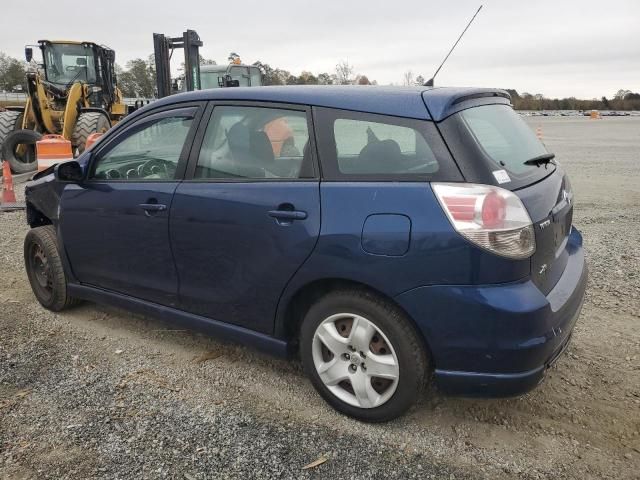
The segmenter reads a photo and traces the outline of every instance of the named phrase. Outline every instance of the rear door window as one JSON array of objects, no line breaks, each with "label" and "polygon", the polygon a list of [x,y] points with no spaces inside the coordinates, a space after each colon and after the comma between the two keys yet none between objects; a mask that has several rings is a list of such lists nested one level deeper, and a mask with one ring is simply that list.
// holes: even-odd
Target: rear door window
[{"label": "rear door window", "polygon": [[326,179],[381,180],[403,180],[434,179],[459,180],[459,176],[435,127],[432,122],[380,115],[321,108],[315,108],[315,112],[323,174]]}]

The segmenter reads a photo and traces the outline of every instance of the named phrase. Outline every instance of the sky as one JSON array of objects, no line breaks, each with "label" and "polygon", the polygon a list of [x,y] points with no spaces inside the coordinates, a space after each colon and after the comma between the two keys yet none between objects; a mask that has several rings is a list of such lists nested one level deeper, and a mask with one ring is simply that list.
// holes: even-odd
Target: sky
[{"label": "sky", "polygon": [[[348,60],[356,72],[382,84],[401,84],[406,71],[429,78],[481,3],[484,7],[436,79],[436,85],[514,88],[519,92],[541,93],[548,97],[596,98],[614,95],[620,88],[640,92],[640,0],[510,0],[329,0],[235,1],[196,0],[163,2],[156,0],[111,0],[91,5],[68,0],[31,0],[31,10],[47,14],[25,16],[25,6],[20,2],[6,0],[0,8],[0,51],[22,59],[24,46],[40,39],[86,40],[107,45],[116,50],[116,62],[124,66],[132,58],[147,58],[153,51],[153,32],[179,37],[186,28],[196,30],[204,43],[200,54],[224,64],[230,52],[237,52],[245,63],[260,61],[298,74],[303,70],[334,73],[337,62]],[[182,51],[175,51],[174,61],[182,55]]]}]

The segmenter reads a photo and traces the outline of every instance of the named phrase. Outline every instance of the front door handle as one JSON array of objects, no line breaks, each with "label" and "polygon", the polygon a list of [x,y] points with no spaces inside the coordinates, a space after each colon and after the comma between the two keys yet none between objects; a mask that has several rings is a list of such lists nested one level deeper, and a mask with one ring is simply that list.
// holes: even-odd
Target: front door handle
[{"label": "front door handle", "polygon": [[268,212],[269,216],[276,219],[285,220],[303,220],[307,218],[307,212],[303,211],[289,210],[272,210]]},{"label": "front door handle", "polygon": [[165,204],[151,203],[143,203],[139,205],[145,212],[146,217],[147,216],[151,216],[157,213],[162,211],[166,211],[167,207]]}]

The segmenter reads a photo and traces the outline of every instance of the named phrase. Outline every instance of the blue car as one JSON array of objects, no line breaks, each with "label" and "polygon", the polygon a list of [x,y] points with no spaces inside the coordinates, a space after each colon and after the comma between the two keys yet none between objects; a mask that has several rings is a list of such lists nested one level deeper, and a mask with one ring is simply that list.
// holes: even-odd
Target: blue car
[{"label": "blue car", "polygon": [[321,396],[338,411],[364,421],[379,422],[397,418],[415,402],[424,386],[432,384],[449,393],[483,396],[518,395],[535,387],[568,343],[582,306],[587,277],[581,234],[572,225],[573,195],[568,176],[512,108],[508,94],[500,89],[301,86],[213,89],[161,99],[125,118],[75,161],[59,164],[36,175],[26,188],[28,231],[24,248],[26,268],[35,296],[44,307],[57,312],[79,300],[103,302],[195,328],[281,356],[299,356],[310,379]]}]

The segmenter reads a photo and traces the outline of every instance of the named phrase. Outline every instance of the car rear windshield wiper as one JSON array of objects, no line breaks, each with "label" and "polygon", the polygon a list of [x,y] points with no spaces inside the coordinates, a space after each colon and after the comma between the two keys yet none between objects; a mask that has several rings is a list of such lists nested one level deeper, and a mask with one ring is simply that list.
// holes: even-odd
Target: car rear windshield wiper
[{"label": "car rear windshield wiper", "polygon": [[551,163],[554,165],[556,164],[550,161],[555,158],[555,154],[551,153],[546,153],[535,157],[524,162],[525,165],[533,165],[538,166],[543,165],[547,166],[547,164]]}]

